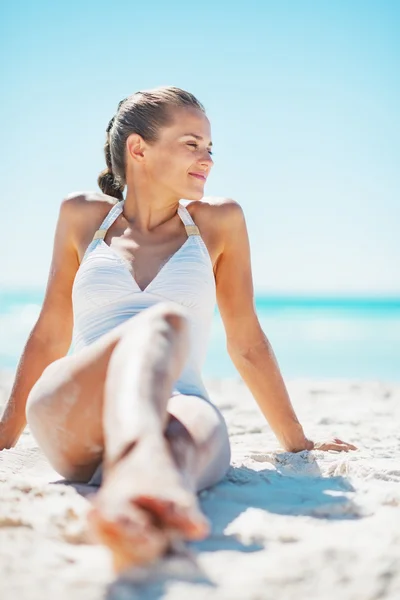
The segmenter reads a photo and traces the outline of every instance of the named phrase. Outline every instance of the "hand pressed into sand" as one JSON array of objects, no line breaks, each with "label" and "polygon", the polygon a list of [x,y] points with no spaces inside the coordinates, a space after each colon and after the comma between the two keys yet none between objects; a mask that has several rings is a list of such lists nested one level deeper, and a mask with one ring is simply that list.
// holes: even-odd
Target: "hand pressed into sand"
[{"label": "hand pressed into sand", "polygon": [[209,532],[209,525],[207,519],[200,511],[196,494],[183,479],[176,465],[167,441],[161,436],[147,436],[137,441],[118,461],[107,468],[104,477],[104,481],[100,490],[93,500],[88,519],[96,538],[108,546],[112,553],[115,572],[119,572],[130,566],[147,563],[163,555],[174,538],[190,540],[203,539]]}]

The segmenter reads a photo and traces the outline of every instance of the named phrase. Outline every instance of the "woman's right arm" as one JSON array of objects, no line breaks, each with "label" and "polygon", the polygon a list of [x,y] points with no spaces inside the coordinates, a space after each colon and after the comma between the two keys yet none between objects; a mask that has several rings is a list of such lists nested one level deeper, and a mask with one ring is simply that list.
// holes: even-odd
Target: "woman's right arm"
[{"label": "woman's right arm", "polygon": [[79,261],[74,232],[77,218],[78,206],[82,200],[82,196],[72,195],[62,201],[55,232],[52,258],[45,296],[39,317],[29,336],[20,359],[11,393],[0,420],[0,450],[13,447],[17,442],[26,425],[25,409],[28,396],[32,388],[48,365],[67,354],[72,340],[73,319],[71,298],[73,281],[79,265]]}]

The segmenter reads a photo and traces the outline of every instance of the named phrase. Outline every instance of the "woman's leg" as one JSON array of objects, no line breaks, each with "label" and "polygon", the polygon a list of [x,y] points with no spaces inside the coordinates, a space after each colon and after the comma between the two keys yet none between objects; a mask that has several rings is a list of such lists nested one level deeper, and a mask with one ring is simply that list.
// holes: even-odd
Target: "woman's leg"
[{"label": "woman's leg", "polygon": [[[157,553],[164,543],[154,527],[175,527],[188,537],[200,535],[205,529],[192,492],[217,482],[224,475],[229,464],[229,446],[225,425],[217,410],[205,400],[197,397],[174,396],[170,399],[173,382],[179,375],[187,349],[186,322],[183,312],[174,305],[163,304],[148,310],[106,335],[81,353],[62,359],[48,368],[30,394],[27,406],[27,419],[37,440],[56,469],[68,478],[88,481],[101,460],[105,457],[105,479],[92,521],[103,540],[113,548],[115,556],[128,540],[144,541],[134,557],[125,553],[125,559],[145,560]],[[135,525],[137,534],[115,525],[127,520]],[[134,514],[127,515],[127,500],[135,505]],[[141,535],[137,533],[141,521]]]},{"label": "woman's leg", "polygon": [[[161,303],[154,307],[144,311],[111,331],[89,346],[73,355],[64,357],[49,365],[32,389],[27,400],[26,415],[33,434],[56,470],[66,478],[77,481],[88,481],[103,458],[105,437],[105,431],[108,427],[103,414],[106,381],[110,359],[115,350],[122,341],[126,352],[136,354],[129,356],[119,352],[120,360],[140,364],[143,353],[140,349],[141,343],[156,346],[159,337],[158,330],[163,326],[172,328],[167,319],[170,314],[179,319],[178,309],[173,305]],[[128,348],[131,339],[136,341],[138,353]],[[142,373],[146,379],[146,372],[153,367],[151,363],[143,366]],[[116,445],[122,438],[122,432],[117,436]],[[181,343],[186,343],[176,330],[176,337],[181,338]],[[110,453],[115,442],[111,439]],[[111,385],[111,396],[115,396]]]},{"label": "woman's leg", "polygon": [[[226,424],[220,412],[215,406],[199,397],[176,395],[171,398],[168,407],[170,418],[169,425],[166,431],[166,435],[177,462],[182,461],[181,470],[192,482],[192,488],[197,492],[216,484],[225,476],[230,464],[231,452],[228,432]],[[194,442],[196,451],[193,459],[189,449]],[[181,451],[185,448],[189,447],[187,451]]]},{"label": "woman's leg", "polygon": [[[98,540],[107,545],[112,552],[115,570],[119,571],[129,565],[142,563],[157,557],[165,551],[171,539],[175,537],[183,539],[202,539],[207,535],[209,527],[199,508],[195,492],[218,483],[224,476],[229,467],[230,447],[225,422],[215,407],[200,397],[178,395],[171,398],[169,409],[171,414],[164,437],[150,432],[137,439],[116,463],[106,466],[103,484],[94,502],[94,509],[89,515],[90,522]],[[162,528],[165,535],[161,540],[158,531],[151,528],[151,524]],[[151,521],[146,517],[151,514]]]}]

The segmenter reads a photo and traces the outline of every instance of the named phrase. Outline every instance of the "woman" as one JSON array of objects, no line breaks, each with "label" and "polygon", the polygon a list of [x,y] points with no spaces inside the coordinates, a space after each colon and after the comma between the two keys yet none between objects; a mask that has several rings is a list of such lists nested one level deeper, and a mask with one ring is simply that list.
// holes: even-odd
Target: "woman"
[{"label": "woman", "polygon": [[[196,540],[207,536],[208,524],[199,507],[195,493],[222,480],[229,466],[230,450],[225,422],[207,394],[200,375],[216,299],[226,330],[228,352],[284,449],[294,452],[317,447],[306,437],[293,409],[272,350],[261,328],[254,309],[249,247],[244,215],[239,205],[230,199],[203,199],[205,183],[212,167],[210,125],[203,107],[193,95],[172,86],[134,94],[120,103],[115,117],[109,123],[105,148],[107,168],[97,180],[103,193],[76,193],[63,200],[56,229],[52,262],[42,311],[23,352],[11,396],[1,419],[0,449],[13,447],[27,422],[51,464],[62,475],[74,481],[89,481],[102,463],[104,467],[103,483],[89,513],[89,522],[97,537],[111,549],[116,570],[153,559],[164,553],[172,536]],[[349,450],[357,447],[336,439],[317,445],[321,450]],[[182,197],[190,201],[186,209],[180,202]],[[74,352],[66,357],[72,340]]]}]

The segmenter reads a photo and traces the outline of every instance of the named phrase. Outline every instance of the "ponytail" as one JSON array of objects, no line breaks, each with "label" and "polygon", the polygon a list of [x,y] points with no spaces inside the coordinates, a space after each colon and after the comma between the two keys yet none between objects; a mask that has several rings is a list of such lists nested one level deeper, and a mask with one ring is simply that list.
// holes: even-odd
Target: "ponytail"
[{"label": "ponytail", "polygon": [[104,147],[105,158],[107,167],[100,174],[97,181],[100,188],[104,194],[115,197],[120,200],[123,200],[123,192],[125,185],[121,185],[115,176],[113,171],[110,147],[110,131],[114,122],[115,118],[114,116],[110,121],[106,130],[106,141]]}]

